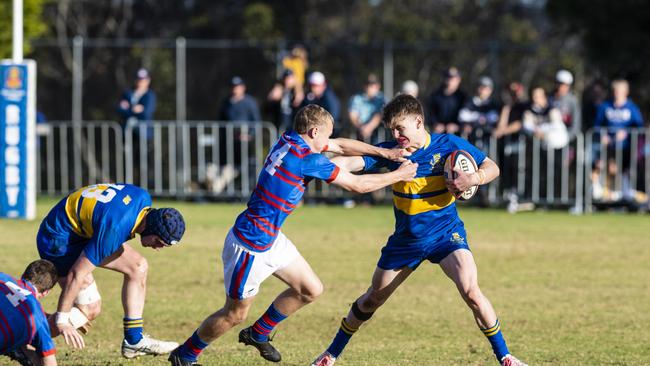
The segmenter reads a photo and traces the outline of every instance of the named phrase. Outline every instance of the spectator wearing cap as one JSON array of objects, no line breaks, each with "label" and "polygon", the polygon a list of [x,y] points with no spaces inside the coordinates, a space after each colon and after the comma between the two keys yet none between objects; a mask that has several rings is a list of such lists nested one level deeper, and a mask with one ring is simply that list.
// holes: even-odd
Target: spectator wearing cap
[{"label": "spectator wearing cap", "polygon": [[303,101],[302,106],[305,106],[311,104],[315,104],[321,106],[331,114],[335,122],[334,135],[339,128],[336,124],[340,123],[341,113],[340,101],[332,89],[327,83],[325,76],[321,71],[315,71],[310,74],[308,79],[310,88]]},{"label": "spectator wearing cap", "polygon": [[122,128],[135,128],[134,135],[142,135],[149,139],[153,137],[153,129],[150,124],[156,109],[156,96],[153,90],[150,89],[151,78],[147,69],[142,68],[137,71],[133,89],[124,91],[120,99],[118,107],[118,111],[121,117]]},{"label": "spectator wearing cap", "polygon": [[567,70],[562,69],[557,72],[555,77],[556,83],[556,87],[550,99],[550,104],[555,108],[559,110],[562,116],[562,120],[569,131],[570,136],[574,136],[581,131],[582,120],[581,111],[577,98],[571,90],[574,80],[573,75]]},{"label": "spectator wearing cap", "polygon": [[364,91],[352,97],[349,105],[348,114],[352,127],[356,130],[358,139],[366,142],[370,142],[374,133],[381,124],[381,111],[385,101],[384,95],[381,91],[381,85],[376,75],[370,73],[364,87]]},{"label": "spectator wearing cap", "polygon": [[220,111],[219,120],[226,121],[249,122],[258,122],[262,120],[257,102],[253,97],[246,93],[246,85],[244,80],[240,76],[235,76],[230,80],[231,94],[223,100]]},{"label": "spectator wearing cap", "polygon": [[296,111],[300,106],[304,97],[302,89],[297,87],[297,80],[293,72],[289,69],[285,69],[282,74],[280,80],[274,84],[267,96],[267,105],[271,111],[273,116],[273,120],[280,133],[291,128],[293,122],[293,118]]},{"label": "spectator wearing cap", "polygon": [[463,135],[469,136],[474,133],[479,140],[481,136],[488,136],[496,126],[499,119],[501,108],[501,104],[493,98],[494,85],[492,79],[486,76],[479,77],[476,93],[472,98],[466,101],[463,107],[459,112],[458,119],[463,127]]},{"label": "spectator wearing cap", "polygon": [[150,194],[142,188],[129,184],[99,184],[80,188],[71,193],[50,210],[40,225],[36,240],[37,247],[40,257],[53,263],[62,289],[51,329],[54,336],[62,334],[67,344],[82,349],[85,342],[76,329],[87,329],[88,322],[96,318],[101,313],[102,301],[93,273],[97,266],[123,274],[123,290],[122,303],[124,311],[124,335],[121,351],[125,359],[147,354],[156,355],[168,353],[179,345],[174,342],[156,340],[143,332],[143,312],[146,294],[146,284],[148,268],[147,260],[127,242],[139,234],[142,246],[157,250],[178,245],[185,231],[185,223],[182,214],[173,208],[153,209]]},{"label": "spectator wearing cap", "polygon": [[400,92],[404,94],[410,95],[416,98],[418,98],[419,93],[419,89],[418,85],[415,81],[411,80],[407,80],[403,82]]},{"label": "spectator wearing cap", "polygon": [[451,67],[444,71],[443,76],[443,82],[440,87],[430,94],[426,104],[429,123],[432,127],[434,132],[439,133],[450,133],[455,134],[459,133],[458,115],[466,100],[466,94],[460,89],[461,79],[461,75],[457,68]]}]

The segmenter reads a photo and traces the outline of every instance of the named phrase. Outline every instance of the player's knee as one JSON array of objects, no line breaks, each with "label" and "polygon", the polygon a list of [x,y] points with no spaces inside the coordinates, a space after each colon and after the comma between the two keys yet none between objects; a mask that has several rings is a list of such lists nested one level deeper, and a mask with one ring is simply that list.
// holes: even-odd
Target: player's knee
[{"label": "player's knee", "polygon": [[475,287],[471,287],[461,290],[461,294],[466,303],[472,308],[478,308],[482,300],[483,296],[478,286],[473,286]]},{"label": "player's knee", "polygon": [[300,293],[301,298],[304,303],[309,303],[314,302],[317,298],[321,296],[324,290],[322,282],[318,281],[311,284],[303,289]]},{"label": "player's knee", "polygon": [[382,293],[375,291],[371,290],[368,294],[360,299],[359,304],[360,302],[360,307],[369,311],[374,311],[385,303],[386,297]]},{"label": "player's knee", "polygon": [[92,321],[93,320],[97,318],[101,312],[102,308],[101,304],[101,300],[99,300],[95,302],[90,304],[84,305],[77,305],[77,306],[83,313],[87,318],[87,319]]},{"label": "player's knee", "polygon": [[147,275],[148,271],[148,261],[143,257],[138,258],[129,269],[128,276],[132,278],[142,280],[142,281],[146,280]]}]

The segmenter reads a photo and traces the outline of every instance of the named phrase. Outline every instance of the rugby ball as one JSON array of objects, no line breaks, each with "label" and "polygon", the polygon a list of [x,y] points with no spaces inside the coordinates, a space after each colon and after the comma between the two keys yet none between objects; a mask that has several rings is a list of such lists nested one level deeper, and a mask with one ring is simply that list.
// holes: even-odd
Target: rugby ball
[{"label": "rugby ball", "polygon": [[[474,159],[469,153],[463,150],[456,150],[447,157],[444,167],[444,173],[445,179],[450,180],[456,179],[458,174],[454,171],[454,168],[458,168],[462,171],[469,174],[476,172],[478,168]],[[457,199],[464,201],[471,199],[475,195],[478,190],[479,186],[473,186],[462,192],[452,192]]]}]

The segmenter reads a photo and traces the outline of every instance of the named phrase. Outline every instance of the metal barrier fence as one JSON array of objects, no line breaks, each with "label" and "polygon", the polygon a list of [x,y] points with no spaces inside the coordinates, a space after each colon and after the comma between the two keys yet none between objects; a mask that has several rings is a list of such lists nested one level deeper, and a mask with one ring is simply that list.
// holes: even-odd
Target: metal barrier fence
[{"label": "metal barrier fence", "polygon": [[[130,182],[146,188],[155,196],[199,199],[212,198],[242,200],[250,195],[269,149],[279,136],[276,128],[270,123],[195,121],[179,123],[175,121],[156,121],[147,126],[122,128],[118,123],[109,121],[92,121],[76,126],[70,122],[53,122],[37,125],[39,155],[37,171],[38,193],[56,195],[65,194],[77,187],[98,182]],[[630,130],[616,142],[606,144],[609,135],[611,141],[616,141],[615,136],[602,129],[572,136],[567,145],[559,149],[548,148],[542,139],[524,134],[507,136],[498,139],[493,136],[474,133],[464,137],[488,154],[501,167],[501,177],[482,189],[473,203],[495,206],[512,203],[513,197],[519,202],[527,202],[539,206],[572,208],[576,212],[591,211],[594,206],[628,203],[648,204],[645,192],[650,186],[650,164],[645,163],[650,151],[649,130],[638,129]],[[306,195],[307,199],[336,200],[354,196],[337,187],[318,181],[312,183]],[[381,127],[370,142],[391,140],[390,133]],[[391,199],[390,188],[374,194],[375,200],[387,201]]]}]

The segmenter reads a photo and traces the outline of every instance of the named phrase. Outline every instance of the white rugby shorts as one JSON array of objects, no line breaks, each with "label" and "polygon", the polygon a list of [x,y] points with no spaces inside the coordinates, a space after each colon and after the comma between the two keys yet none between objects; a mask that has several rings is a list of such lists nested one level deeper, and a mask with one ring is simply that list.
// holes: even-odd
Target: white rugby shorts
[{"label": "white rugby shorts", "polygon": [[280,231],[270,249],[262,253],[250,251],[244,247],[231,229],[226,237],[222,254],[222,259],[224,267],[224,282],[226,294],[233,299],[243,299],[254,296],[258,293],[261,283],[274,273],[286,267],[299,256],[299,252],[293,243]]}]

